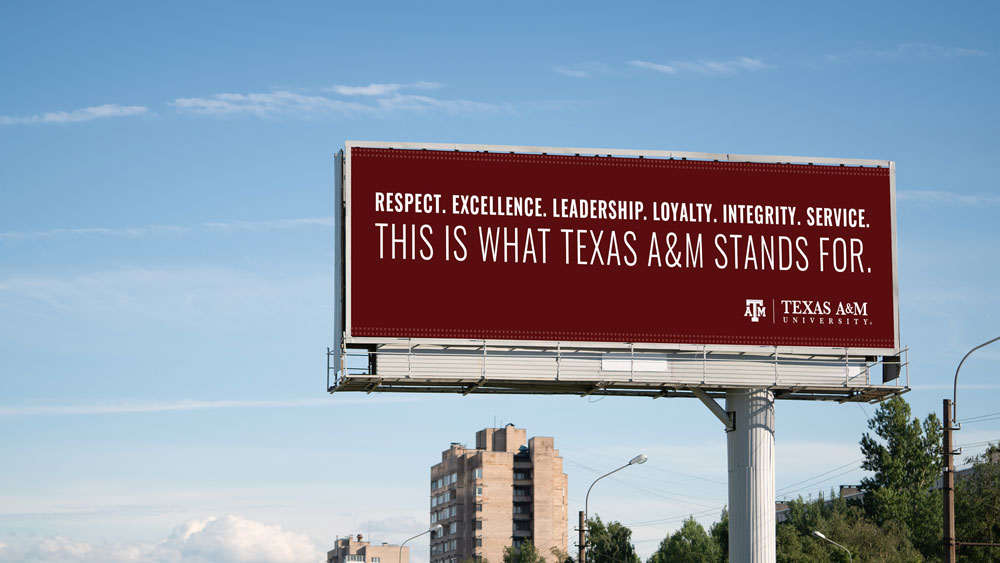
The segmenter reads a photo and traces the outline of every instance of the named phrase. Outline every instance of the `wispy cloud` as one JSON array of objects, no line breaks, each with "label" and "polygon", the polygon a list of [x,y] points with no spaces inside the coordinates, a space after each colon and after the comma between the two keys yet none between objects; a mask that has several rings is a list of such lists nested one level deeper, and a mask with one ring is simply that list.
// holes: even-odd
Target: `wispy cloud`
[{"label": "wispy cloud", "polygon": [[0,232],[0,240],[12,242],[35,239],[46,239],[60,237],[83,236],[102,236],[136,238],[155,236],[175,236],[192,234],[200,232],[226,232],[272,230],[285,230],[314,227],[333,227],[335,218],[329,217],[314,217],[249,221],[239,220],[220,222],[207,222],[197,226],[156,225],[133,227],[107,227],[61,228],[33,231],[14,231]]},{"label": "wispy cloud", "polygon": [[22,116],[14,116],[0,115],[0,125],[41,124],[58,124],[82,122],[113,117],[123,117],[141,115],[148,113],[148,108],[144,106],[123,106],[115,104],[105,104],[98,106],[87,107],[69,111],[62,111],[46,112],[41,114]]},{"label": "wispy cloud", "polygon": [[671,61],[666,64],[640,60],[632,60],[627,63],[631,66],[668,74],[675,74],[679,72],[690,72],[708,75],[717,75],[732,74],[740,72],[756,71],[770,68],[762,60],[748,57],[738,57],[734,59],[718,61],[714,60],[682,61]]},{"label": "wispy cloud", "polygon": [[349,99],[343,99],[327,95],[309,95],[288,91],[280,91],[256,93],[221,93],[206,97],[178,98],[170,102],[171,106],[184,113],[215,116],[231,116],[250,115],[260,117],[294,116],[305,117],[325,115],[333,115],[342,117],[371,116],[382,117],[401,112],[439,112],[453,114],[493,113],[502,110],[504,106],[490,103],[459,99],[442,99],[419,94],[405,93],[407,89],[425,90],[439,88],[439,84],[431,82],[417,82],[406,84],[391,83],[360,86],[337,85],[325,90]]},{"label": "wispy cloud", "polygon": [[217,116],[252,115],[260,117],[270,117],[291,114],[312,114],[323,113],[349,116],[370,111],[369,107],[361,103],[332,99],[326,96],[308,95],[285,91],[241,94],[237,93],[221,93],[206,97],[178,98],[169,103],[181,112]]},{"label": "wispy cloud", "polygon": [[[371,403],[371,397],[346,398],[337,396],[323,398],[275,400],[183,400],[168,402],[130,402],[94,404],[28,405],[0,405],[0,416],[57,416],[135,414],[247,408],[288,408],[311,407],[334,407],[348,403]],[[379,403],[389,403],[417,402],[423,399],[416,397],[380,397]]]},{"label": "wispy cloud", "polygon": [[984,57],[990,55],[985,51],[961,47],[944,46],[921,42],[898,43],[894,48],[884,49],[859,49],[843,53],[830,54],[825,57],[827,61],[844,63],[862,59],[902,60],[913,59],[934,62],[959,58],[978,57]]},{"label": "wispy cloud", "polygon": [[646,69],[669,74],[673,74],[678,71],[675,67],[668,65],[639,60],[633,60],[628,62],[629,65],[634,67]]},{"label": "wispy cloud", "polygon": [[392,83],[373,83],[366,86],[358,86],[336,85],[326,90],[332,91],[345,96],[385,96],[406,89],[417,89],[421,90],[436,89],[441,87],[440,83],[425,81],[420,81],[406,84]]},{"label": "wispy cloud", "polygon": [[611,68],[605,63],[594,61],[580,63],[564,66],[557,66],[553,69],[556,73],[573,78],[590,78],[611,72]]},{"label": "wispy cloud", "polygon": [[898,201],[931,204],[963,205],[970,206],[996,205],[1000,204],[1000,195],[988,194],[969,195],[937,190],[899,190],[896,196]]}]

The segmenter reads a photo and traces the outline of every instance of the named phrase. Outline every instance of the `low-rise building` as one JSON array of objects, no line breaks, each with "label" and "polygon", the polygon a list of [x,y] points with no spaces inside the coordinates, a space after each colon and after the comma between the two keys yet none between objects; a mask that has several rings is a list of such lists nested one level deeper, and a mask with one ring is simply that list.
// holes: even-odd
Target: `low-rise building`
[{"label": "low-rise building", "polygon": [[390,545],[386,543],[376,546],[364,541],[362,534],[357,534],[356,539],[349,536],[345,538],[337,538],[335,548],[327,552],[327,563],[346,563],[350,562],[369,563],[409,563],[409,547],[394,545]]}]

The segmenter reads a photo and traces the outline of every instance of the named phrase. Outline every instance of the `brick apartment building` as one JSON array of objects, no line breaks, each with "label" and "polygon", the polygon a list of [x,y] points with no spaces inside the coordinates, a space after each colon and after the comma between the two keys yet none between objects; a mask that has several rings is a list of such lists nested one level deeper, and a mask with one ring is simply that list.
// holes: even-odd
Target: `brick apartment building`
[{"label": "brick apartment building", "polygon": [[552,437],[536,437],[526,441],[526,431],[510,424],[503,428],[488,428],[476,432],[476,445],[474,450],[456,442],[442,453],[442,461],[431,467],[430,522],[442,524],[443,530],[431,537],[430,563],[458,563],[467,557],[486,558],[492,563],[501,562],[504,547],[517,546],[530,539],[545,557],[553,547],[567,552],[568,506],[567,499],[568,483],[559,454]]}]

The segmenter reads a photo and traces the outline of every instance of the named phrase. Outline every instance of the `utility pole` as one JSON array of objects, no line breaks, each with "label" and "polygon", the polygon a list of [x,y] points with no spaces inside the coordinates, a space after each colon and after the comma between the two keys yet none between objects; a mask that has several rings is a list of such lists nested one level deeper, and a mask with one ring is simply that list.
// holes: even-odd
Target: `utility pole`
[{"label": "utility pole", "polygon": [[956,563],[956,555],[955,518],[954,493],[954,463],[953,459],[954,453],[952,434],[953,428],[952,401],[944,398],[943,403],[944,426],[943,431],[943,454],[945,458],[945,464],[942,481],[944,522],[943,527],[944,563]]},{"label": "utility pole", "polygon": [[579,535],[578,544],[579,548],[578,563],[586,563],[586,528],[585,515],[584,511],[579,511]]}]

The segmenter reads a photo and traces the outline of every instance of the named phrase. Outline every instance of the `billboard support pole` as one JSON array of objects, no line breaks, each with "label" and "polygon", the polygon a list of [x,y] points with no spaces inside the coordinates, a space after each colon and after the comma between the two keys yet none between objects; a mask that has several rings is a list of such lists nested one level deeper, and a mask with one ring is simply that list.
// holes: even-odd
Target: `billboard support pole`
[{"label": "billboard support pole", "polygon": [[728,465],[729,533],[729,562],[734,563],[772,563],[776,562],[774,424],[774,394],[765,387],[745,390],[729,390],[726,395],[726,410],[734,413],[735,429],[727,434]]}]

